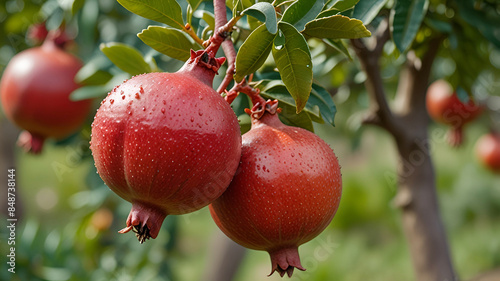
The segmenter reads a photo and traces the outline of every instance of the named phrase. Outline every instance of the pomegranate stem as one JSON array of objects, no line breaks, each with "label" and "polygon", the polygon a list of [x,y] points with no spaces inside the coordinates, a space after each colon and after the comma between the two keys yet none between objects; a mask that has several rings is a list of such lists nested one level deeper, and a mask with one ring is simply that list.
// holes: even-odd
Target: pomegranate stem
[{"label": "pomegranate stem", "polygon": [[191,38],[195,40],[195,42],[203,46],[204,42],[201,38],[198,37],[189,23],[187,23],[184,27],[183,29]]}]

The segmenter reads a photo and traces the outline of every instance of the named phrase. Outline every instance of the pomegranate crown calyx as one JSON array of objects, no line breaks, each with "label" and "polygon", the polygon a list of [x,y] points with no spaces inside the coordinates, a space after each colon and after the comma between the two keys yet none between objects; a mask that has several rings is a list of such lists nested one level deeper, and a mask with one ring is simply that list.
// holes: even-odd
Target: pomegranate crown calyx
[{"label": "pomegranate crown calyx", "polygon": [[190,52],[190,57],[188,61],[188,64],[194,64],[202,66],[212,70],[213,71],[217,74],[218,74],[218,70],[223,63],[225,62],[226,58],[224,57],[219,58],[215,58],[214,54],[210,53],[205,50],[201,50],[195,51],[191,49]]},{"label": "pomegranate crown calyx", "polygon": [[270,99],[266,101],[264,105],[260,102],[255,103],[251,110],[247,108],[245,111],[248,114],[253,118],[255,119],[259,119],[267,112],[273,115],[281,112],[281,110],[278,106],[278,101],[276,100],[270,100]]}]

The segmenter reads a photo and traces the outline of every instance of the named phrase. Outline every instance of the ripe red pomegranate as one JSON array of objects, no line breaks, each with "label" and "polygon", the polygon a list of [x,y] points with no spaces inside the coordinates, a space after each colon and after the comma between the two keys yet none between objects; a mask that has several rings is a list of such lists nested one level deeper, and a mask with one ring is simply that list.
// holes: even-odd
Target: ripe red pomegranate
[{"label": "ripe red pomegranate", "polygon": [[133,230],[141,243],[150,238],[156,238],[165,217],[170,214],[176,215],[195,211],[207,205],[221,195],[228,186],[237,168],[241,152],[241,136],[238,122],[235,114],[229,105],[212,87],[213,78],[224,59],[215,59],[211,53],[203,50],[191,53],[191,57],[177,73],[149,73],[136,76],[114,88],[103,101],[95,117],[92,127],[91,148],[98,172],[108,187],[124,199],[132,203],[132,208],[126,223],[127,227],[119,232],[124,233]]},{"label": "ripe red pomegranate", "polygon": [[480,161],[487,167],[492,171],[496,173],[500,173],[500,134],[492,132],[483,136],[477,141],[476,146],[476,153]]},{"label": "ripe red pomegranate", "polygon": [[457,96],[456,92],[454,92],[452,87],[446,80],[437,80],[430,85],[427,91],[426,100],[426,104],[429,115],[436,121],[448,125],[452,127],[449,134],[448,139],[449,143],[453,146],[459,146],[463,141],[463,127],[469,122],[475,119],[482,111],[482,107],[478,106],[471,100],[467,103],[463,103]]},{"label": "ripe red pomegranate", "polygon": [[28,151],[35,153],[41,152],[44,140],[48,138],[62,139],[75,132],[83,123],[90,109],[91,101],[85,100],[76,102],[69,100],[69,94],[80,86],[73,80],[76,74],[82,66],[81,62],[74,56],[64,51],[61,45],[55,44],[59,34],[52,33],[44,42],[42,46],[28,49],[14,56],[8,64],[0,82],[0,88],[2,105],[6,116],[14,123],[25,131],[19,137],[18,144]]},{"label": "ripe red pomegranate", "polygon": [[314,238],[326,228],[334,216],[339,206],[342,186],[340,166],[332,149],[316,135],[304,129],[284,125],[276,115],[277,101],[268,101],[265,106],[257,103],[252,110],[252,129],[243,136],[242,156],[239,167],[233,180],[224,194],[210,205],[212,217],[221,230],[234,241],[247,248],[268,251],[271,257],[272,267],[271,275],[276,270],[283,277],[286,272],[290,278],[295,268],[305,270],[301,265],[297,247]]}]

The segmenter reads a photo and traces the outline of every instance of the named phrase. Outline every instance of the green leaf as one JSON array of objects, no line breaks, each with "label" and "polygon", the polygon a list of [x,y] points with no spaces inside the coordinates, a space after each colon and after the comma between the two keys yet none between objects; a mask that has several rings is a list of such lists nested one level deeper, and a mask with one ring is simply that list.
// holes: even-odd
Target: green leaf
[{"label": "green leaf", "polygon": [[254,30],[262,24],[264,22],[261,22],[255,18],[250,16],[251,17],[247,17],[247,21],[250,28],[250,30]]},{"label": "green leaf", "polygon": [[246,76],[258,70],[263,65],[270,53],[275,35],[269,33],[265,25],[263,23],[249,35],[238,51],[236,59],[236,66],[235,81],[239,82]]},{"label": "green leaf", "polygon": [[449,34],[451,34],[453,30],[453,27],[451,23],[447,21],[443,21],[443,20],[426,17],[425,19],[424,17],[424,22],[432,28],[442,33]]},{"label": "green leaf", "polygon": [[353,12],[352,17],[360,20],[366,25],[370,24],[373,19],[377,16],[379,12],[384,6],[387,1],[388,0],[359,0],[359,1],[355,7]]},{"label": "green leaf", "polygon": [[277,30],[277,21],[276,12],[274,8],[270,3],[264,2],[260,2],[244,10],[243,13],[253,17],[264,23],[265,23],[267,30],[272,34],[276,34]]},{"label": "green leaf", "polygon": [[317,19],[328,17],[339,14],[340,11],[334,8],[326,10],[325,10],[320,13],[316,18]]},{"label": "green leaf", "polygon": [[396,46],[400,52],[405,52],[412,43],[420,27],[427,10],[428,4],[428,0],[416,0],[412,1],[402,0],[396,0],[395,7],[391,14],[392,36]]},{"label": "green leaf", "polygon": [[158,26],[150,26],[137,35],[144,43],[161,53],[178,60],[185,61],[190,57],[190,49],[197,50],[201,48],[192,41],[181,31],[176,29]]},{"label": "green leaf", "polygon": [[100,46],[101,51],[107,56],[109,60],[122,70],[132,75],[136,75],[151,72],[152,70],[149,64],[145,60],[140,52],[136,49],[132,47],[125,44],[119,43],[102,43]]},{"label": "green leaf", "polygon": [[81,87],[72,92],[69,97],[71,101],[76,101],[88,99],[101,97],[106,95],[110,91],[117,85],[121,84],[125,79],[129,78],[129,74],[125,74],[121,73],[123,74],[116,75],[104,85],[88,86]]},{"label": "green leaf", "polygon": [[[305,110],[297,114],[293,103],[293,99],[288,94],[282,95],[277,95],[277,93],[261,92],[261,96],[266,99],[278,100],[278,105],[281,109],[281,113],[278,115],[280,119],[283,123],[287,125],[292,126],[303,128],[312,132],[314,132],[314,130],[312,122],[311,115]],[[287,98],[292,101],[292,104],[283,100],[283,98]]]},{"label": "green leaf", "polygon": [[310,52],[308,45],[304,37],[291,25],[285,22],[280,22],[279,27],[284,36],[286,41],[284,45],[277,45],[273,43],[272,53],[281,77],[286,87],[296,102],[296,112],[299,113],[305,106],[311,90],[313,72],[312,71],[312,64]]},{"label": "green leaf", "polygon": [[352,39],[364,37],[371,36],[371,33],[366,28],[360,20],[355,19],[351,19],[342,15],[336,15],[328,17],[317,19],[312,21],[307,24],[305,29],[303,33],[311,36],[319,38],[340,39]]},{"label": "green leaf", "polygon": [[[275,99],[279,101],[281,106],[284,104],[294,108],[295,108],[295,102],[283,82],[279,80],[268,80],[266,81],[261,81],[261,82],[258,88],[261,89],[261,94],[264,98],[269,99]],[[320,123],[324,123],[318,106],[312,104],[308,101],[302,112],[306,112],[310,117],[312,121]],[[293,114],[296,114],[295,110]]]},{"label": "green leaf", "polygon": [[251,7],[254,3],[256,1],[250,0],[226,0],[226,5],[231,9],[233,13],[233,17],[235,17],[239,15],[247,8]]},{"label": "green leaf", "polygon": [[184,29],[184,24],[182,16],[182,11],[180,5],[174,0],[117,0],[122,6],[128,10],[133,13],[141,16],[145,18],[166,24],[172,27],[180,29]]},{"label": "green leaf", "polygon": [[500,18],[497,11],[490,6],[486,5],[480,6],[482,8],[475,8],[474,1],[467,1],[463,0],[461,1],[455,1],[459,8],[458,10],[461,17],[469,24],[473,27],[477,29],[484,37],[492,43],[498,48],[500,48]]},{"label": "green leaf", "polygon": [[295,108],[291,106],[282,104],[279,104],[279,107],[281,107],[282,111],[278,116],[283,123],[290,126],[300,127],[309,131],[314,132],[314,128],[310,116],[305,112],[295,113]]},{"label": "green leaf", "polygon": [[332,98],[330,94],[326,89],[321,86],[317,84],[313,83],[312,88],[311,95],[308,102],[309,103],[313,104],[318,106],[322,117],[327,122],[334,126],[335,126],[334,120],[337,110]]},{"label": "green leaf", "polygon": [[288,7],[288,8],[284,13],[281,21],[286,22],[291,24],[299,31],[303,31],[306,24],[310,21],[316,18],[316,17],[321,11],[324,5],[324,1],[322,0],[317,1],[303,0],[298,0]]},{"label": "green leaf", "polygon": [[75,15],[83,6],[85,2],[85,0],[75,0],[75,2],[74,0],[72,4],[71,11],[72,15]]},{"label": "green leaf", "polygon": [[215,18],[214,14],[211,13],[207,11],[203,11],[202,16],[203,19],[213,31],[214,27],[215,29]]},{"label": "green leaf", "polygon": [[187,0],[187,1],[190,5],[193,11],[196,11],[198,7],[203,0]]},{"label": "green leaf", "polygon": [[99,54],[91,59],[79,70],[75,76],[75,81],[82,85],[100,85],[104,84],[110,80],[113,76],[106,70],[113,64],[109,60],[105,59],[103,55]]},{"label": "green leaf", "polygon": [[353,8],[360,0],[340,0],[336,2],[335,2],[331,8],[338,9],[336,10],[343,11]]},{"label": "green leaf", "polygon": [[[334,125],[334,118],[337,110],[330,94],[322,87],[317,84],[313,83],[310,97],[303,111],[307,113],[313,122],[324,123],[325,120],[332,125]],[[276,99],[280,102],[280,106],[284,104],[291,106],[296,106],[293,99],[282,82],[278,80],[262,80],[255,86],[261,90],[262,95],[266,98]]]},{"label": "green leaf", "polygon": [[347,48],[347,47],[343,41],[339,39],[335,40],[331,39],[326,38],[328,39],[323,39],[323,43],[324,42],[328,45],[334,48],[343,54],[351,60],[352,60],[352,58]]}]

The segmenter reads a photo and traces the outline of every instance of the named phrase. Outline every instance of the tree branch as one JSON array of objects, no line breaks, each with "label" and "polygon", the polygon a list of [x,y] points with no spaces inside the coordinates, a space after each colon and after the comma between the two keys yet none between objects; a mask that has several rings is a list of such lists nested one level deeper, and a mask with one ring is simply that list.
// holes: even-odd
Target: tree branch
[{"label": "tree branch", "polygon": [[385,89],[380,72],[379,61],[383,51],[383,47],[390,38],[388,20],[384,20],[379,27],[374,38],[374,43],[372,48],[370,48],[360,39],[352,39],[351,42],[357,56],[366,75],[366,79],[365,83],[370,100],[370,111],[364,123],[377,125],[385,129],[395,136],[398,131],[395,118],[387,102]]},{"label": "tree branch", "polygon": [[[228,24],[226,12],[226,5],[225,0],[214,0],[214,7],[215,25],[214,32],[230,32],[235,24],[241,17],[240,15],[234,16]],[[217,90],[218,93],[223,93],[233,78],[235,67],[236,52],[232,41],[230,36],[227,36],[225,40],[222,44],[223,50],[227,59],[228,66],[227,69],[226,74],[222,82],[219,86]]]},{"label": "tree branch", "polygon": [[222,43],[222,47],[227,58],[228,68],[227,66],[226,74],[223,80],[219,86],[217,91],[219,94],[223,93],[226,88],[228,87],[229,83],[233,80],[233,76],[235,72],[235,65],[236,51],[234,47],[233,43],[230,38],[228,38]]},{"label": "tree branch", "polygon": [[[407,53],[407,62],[400,75],[400,77],[405,77],[408,79],[401,79],[398,87],[396,99],[400,109],[402,110],[398,113],[405,115],[411,115],[411,118],[421,118],[422,121],[428,122],[426,116],[415,116],[411,109],[416,108],[425,107],[425,95],[429,81],[430,74],[433,63],[442,42],[445,37],[443,36],[438,36],[431,39],[427,45],[428,47],[422,58],[418,58],[413,50]],[[419,82],[415,83],[410,80],[415,80]]]}]

